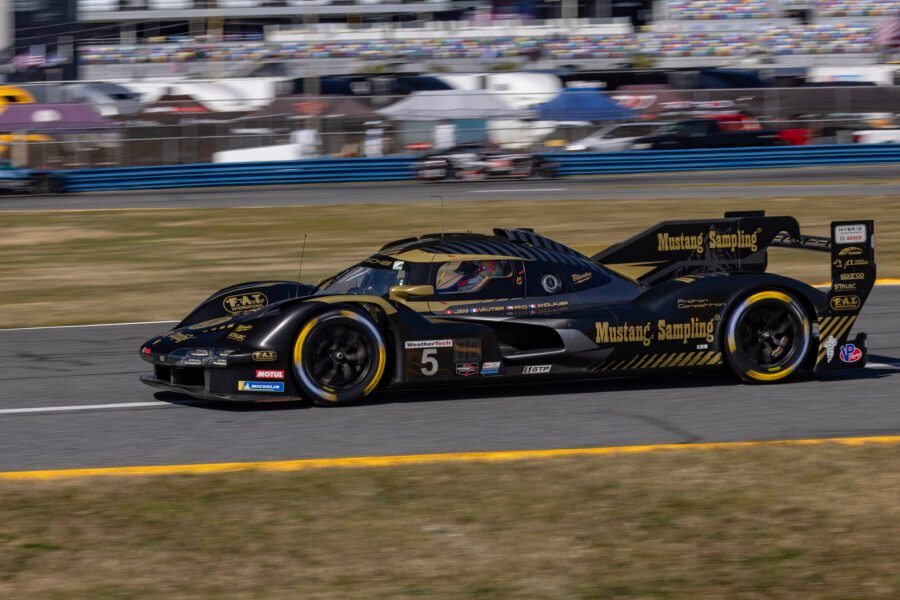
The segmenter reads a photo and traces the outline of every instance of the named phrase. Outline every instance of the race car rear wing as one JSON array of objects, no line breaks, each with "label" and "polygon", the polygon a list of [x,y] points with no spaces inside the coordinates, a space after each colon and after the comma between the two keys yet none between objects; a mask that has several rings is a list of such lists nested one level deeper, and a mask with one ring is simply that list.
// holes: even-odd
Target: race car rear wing
[{"label": "race car rear wing", "polygon": [[763,212],[726,213],[723,219],[687,221],[666,221],[590,257],[593,261],[650,285],[680,277],[708,273],[763,272],[767,264],[767,249],[772,246],[831,252],[831,284],[824,307],[818,313],[819,350],[816,359],[816,371],[864,367],[866,359],[866,336],[862,332],[850,341],[850,331],[874,285],[876,277],[874,221],[864,220],[831,222],[830,237],[802,235],[794,217],[766,217]]},{"label": "race car rear wing", "polygon": [[785,216],[766,217],[763,211],[727,213],[723,219],[672,221],[664,221],[622,242],[607,248],[590,258],[596,262],[648,285],[684,276],[707,273],[764,272],[767,265],[767,247],[775,245],[813,244],[811,236],[801,236],[796,218]]}]

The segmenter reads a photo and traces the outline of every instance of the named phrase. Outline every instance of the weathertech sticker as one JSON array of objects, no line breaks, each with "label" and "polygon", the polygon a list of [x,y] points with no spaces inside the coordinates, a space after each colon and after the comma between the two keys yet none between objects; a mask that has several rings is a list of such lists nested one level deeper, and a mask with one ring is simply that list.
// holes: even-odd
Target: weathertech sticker
[{"label": "weathertech sticker", "polygon": [[406,341],[404,345],[404,349],[421,349],[432,348],[453,347],[453,339],[447,339],[445,340],[428,340]]},{"label": "weathertech sticker", "polygon": [[865,243],[867,239],[866,225],[860,224],[858,225],[839,225],[835,227],[835,243],[840,245],[847,244],[858,244]]},{"label": "weathertech sticker", "polygon": [[261,392],[271,392],[284,393],[284,382],[241,381],[240,381],[238,381],[238,391]]}]

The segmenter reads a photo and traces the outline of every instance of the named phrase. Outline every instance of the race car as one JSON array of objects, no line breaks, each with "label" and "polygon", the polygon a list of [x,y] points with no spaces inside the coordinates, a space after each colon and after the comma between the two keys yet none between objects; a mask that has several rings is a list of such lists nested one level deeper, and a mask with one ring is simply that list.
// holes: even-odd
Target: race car
[{"label": "race car", "polygon": [[12,193],[19,192],[34,194],[61,193],[65,191],[66,186],[64,177],[60,174],[41,169],[17,168],[7,161],[0,160],[0,190]]},{"label": "race car", "polygon": [[448,179],[455,180],[482,180],[492,178],[529,178],[535,176],[548,178],[556,177],[558,173],[558,164],[545,158],[531,154],[508,151],[491,144],[467,143],[435,151],[424,156],[414,164],[414,171],[419,179],[429,181]]},{"label": "race car", "polygon": [[[392,241],[372,256],[314,286],[288,281],[242,283],[214,293],[170,331],[143,343],[139,354],[154,370],[140,379],[149,385],[206,399],[233,400],[305,399],[326,406],[359,402],[378,389],[451,384],[480,385],[484,382],[629,375],[672,371],[707,372],[727,367],[747,383],[783,382],[803,368],[818,373],[866,366],[866,334],[850,332],[876,280],[874,221],[832,222],[830,238],[802,235],[795,218],[742,211],[717,219],[662,222],[591,257],[527,229],[494,229],[492,234],[442,233]],[[824,292],[794,279],[765,272],[769,246],[830,252],[832,285]]]}]

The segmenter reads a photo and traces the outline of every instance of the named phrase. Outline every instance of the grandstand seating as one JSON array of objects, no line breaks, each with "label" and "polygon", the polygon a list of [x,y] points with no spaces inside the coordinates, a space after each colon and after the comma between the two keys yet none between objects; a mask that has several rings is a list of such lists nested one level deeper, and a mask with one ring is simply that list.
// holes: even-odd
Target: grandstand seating
[{"label": "grandstand seating", "polygon": [[719,0],[669,0],[668,4],[669,18],[677,20],[702,20],[772,18],[771,0],[730,0],[726,2]]},{"label": "grandstand seating", "polygon": [[900,0],[817,0],[817,13],[823,17],[878,17],[891,15],[900,11]]}]

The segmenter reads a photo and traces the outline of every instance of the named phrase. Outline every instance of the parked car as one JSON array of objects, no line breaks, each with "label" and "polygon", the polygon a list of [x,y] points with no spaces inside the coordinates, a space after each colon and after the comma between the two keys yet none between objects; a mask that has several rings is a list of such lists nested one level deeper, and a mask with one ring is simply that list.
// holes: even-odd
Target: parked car
[{"label": "parked car", "polygon": [[565,146],[565,150],[571,152],[617,152],[630,150],[632,145],[637,138],[656,135],[661,128],[669,124],[668,122],[637,122],[611,125],[605,127],[581,139],[575,141]]},{"label": "parked car", "polygon": [[635,140],[632,145],[633,150],[652,150],[765,146],[792,145],[801,145],[809,142],[809,133],[802,129],[784,129],[780,130],[764,128],[760,122],[753,118],[742,115],[716,115],[710,117],[691,119],[672,123],[661,128],[656,135],[642,137]]},{"label": "parked car", "polygon": [[544,177],[557,177],[558,164],[533,154],[509,151],[493,144],[475,143],[468,143],[434,151],[423,156],[414,166],[418,179],[430,181],[446,179],[465,180],[481,180],[491,178],[528,178],[533,176]]},{"label": "parked car", "polygon": [[895,128],[891,129],[886,128],[884,129],[874,129],[853,131],[852,136],[853,143],[873,144],[896,143],[900,143],[900,129]]}]

